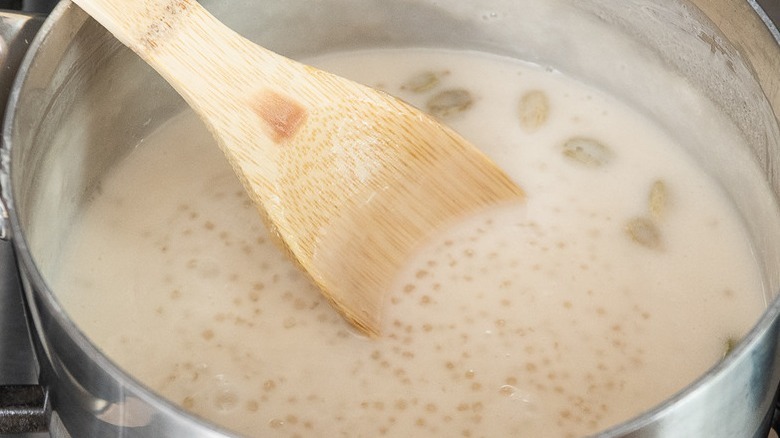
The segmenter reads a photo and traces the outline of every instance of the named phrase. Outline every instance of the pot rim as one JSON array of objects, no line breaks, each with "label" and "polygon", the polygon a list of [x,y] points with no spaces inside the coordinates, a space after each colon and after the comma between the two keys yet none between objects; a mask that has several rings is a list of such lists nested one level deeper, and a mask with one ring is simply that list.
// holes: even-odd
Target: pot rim
[{"label": "pot rim", "polygon": [[[773,19],[759,2],[758,0],[747,0],[751,7],[756,13],[762,21],[769,31],[776,42],[780,45],[780,29],[778,29],[778,25],[780,25],[780,22],[776,23]],[[780,20],[780,16],[775,16],[774,19]]]}]

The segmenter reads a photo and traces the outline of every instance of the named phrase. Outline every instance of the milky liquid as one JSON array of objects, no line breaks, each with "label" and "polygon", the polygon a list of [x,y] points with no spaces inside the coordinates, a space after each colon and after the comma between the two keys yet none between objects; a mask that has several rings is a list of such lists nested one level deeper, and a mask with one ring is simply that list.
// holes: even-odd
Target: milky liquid
[{"label": "milky liquid", "polygon": [[[412,259],[388,296],[382,338],[368,341],[346,325],[269,239],[258,216],[210,136],[191,113],[182,113],[146,140],[111,173],[73,231],[53,286],[74,320],[107,355],[147,385],[184,408],[242,434],[257,436],[575,436],[593,433],[644,411],[683,388],[723,357],[729,340],[744,336],[764,309],[762,283],[739,219],[719,189],[674,143],[674,139],[622,103],[560,74],[502,58],[472,53],[406,50],[334,55],[314,61],[323,67],[385,90],[421,107],[440,90],[468,89],[474,101],[466,111],[448,115],[445,121],[489,154],[528,192],[527,202],[521,207],[496,210],[477,216],[440,236]],[[595,167],[564,155],[562,145],[572,138],[593,138],[609,149],[609,162]],[[549,115],[537,130],[521,126],[517,102],[530,90],[542,90],[549,104]],[[433,88],[414,93],[407,81],[423,72],[435,72],[440,82]],[[665,187],[660,200],[649,201],[652,186]],[[653,229],[649,242],[647,229],[627,231],[637,220]]]}]

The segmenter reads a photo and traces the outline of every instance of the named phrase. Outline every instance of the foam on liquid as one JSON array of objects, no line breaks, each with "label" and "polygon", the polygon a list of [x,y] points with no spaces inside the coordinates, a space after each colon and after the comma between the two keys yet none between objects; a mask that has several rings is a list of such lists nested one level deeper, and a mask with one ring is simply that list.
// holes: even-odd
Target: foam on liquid
[{"label": "foam on liquid", "polygon": [[[146,384],[183,407],[239,433],[260,436],[576,436],[592,433],[642,412],[689,384],[723,356],[727,340],[745,335],[764,308],[761,280],[739,219],[715,184],[681,151],[672,138],[620,102],[561,75],[507,59],[472,53],[404,50],[335,55],[315,61],[327,69],[382,88],[422,107],[431,93],[416,94],[400,89],[405,80],[422,71],[448,71],[440,87],[465,87],[476,98],[471,109],[446,121],[497,161],[529,194],[524,207],[487,212],[439,237],[411,261],[388,297],[382,338],[374,341],[361,337],[337,315],[270,241],[258,216],[210,136],[190,112],[179,115],[145,141],[111,173],[77,225],[53,285],[74,320],[107,355]],[[639,245],[626,234],[626,221],[646,213],[649,187],[658,179],[668,188],[668,202],[660,222],[661,244],[656,250]],[[615,158],[596,170],[565,159],[559,145],[575,136],[593,137],[612,149]],[[517,101],[527,90],[543,90],[550,102],[549,121],[531,134],[518,125]]]}]

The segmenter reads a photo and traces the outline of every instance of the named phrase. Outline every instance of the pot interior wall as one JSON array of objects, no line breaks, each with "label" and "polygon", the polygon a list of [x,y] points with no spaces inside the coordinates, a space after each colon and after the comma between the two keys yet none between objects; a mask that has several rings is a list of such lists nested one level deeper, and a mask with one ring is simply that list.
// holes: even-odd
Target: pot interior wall
[{"label": "pot interior wall", "polygon": [[[776,175],[771,150],[779,141],[777,121],[750,67],[696,8],[675,2],[632,1],[606,5],[594,1],[504,2],[455,2],[444,8],[430,1],[348,1],[312,2],[297,0],[283,3],[215,2],[205,3],[218,17],[249,38],[294,58],[331,51],[388,46],[432,46],[484,50],[517,57],[556,68],[624,98],[645,111],[676,136],[728,191],[749,223],[763,261],[780,261],[779,242],[765,239],[776,222],[774,200],[760,180]],[[54,267],[58,238],[89,195],[99,188],[100,175],[156,127],[184,107],[178,96],[154,73],[92,21],[75,11],[72,20],[85,22],[67,47],[42,47],[43,51],[62,51],[56,64],[47,56],[47,68],[36,70],[35,103],[24,108],[30,120],[21,122],[33,127],[22,142],[36,147],[14,149],[25,166],[16,197],[38,263],[45,273]],[[767,271],[768,291],[777,290],[776,276]],[[47,46],[61,45],[50,37]],[[768,263],[765,269],[773,269],[778,263]]]},{"label": "pot interior wall", "polygon": [[[740,211],[754,240],[756,256],[765,273],[767,300],[773,298],[780,285],[780,230],[776,201],[780,136],[773,106],[780,108],[777,95],[768,99],[764,90],[777,90],[777,84],[758,84],[761,74],[698,9],[684,2],[632,0],[620,2],[580,1],[493,0],[440,2],[429,0],[354,0],[262,2],[248,1],[203,2],[212,12],[246,37],[296,59],[331,51],[377,47],[430,46],[482,50],[517,57],[561,70],[623,98],[665,127],[722,186]],[[61,239],[86,201],[100,190],[100,178],[159,125],[185,108],[184,103],[166,83],[72,4],[54,25],[39,48],[19,93],[18,109],[12,125],[12,195],[22,234],[19,238],[28,246],[43,279],[56,270]],[[769,36],[756,29],[765,41]]]}]

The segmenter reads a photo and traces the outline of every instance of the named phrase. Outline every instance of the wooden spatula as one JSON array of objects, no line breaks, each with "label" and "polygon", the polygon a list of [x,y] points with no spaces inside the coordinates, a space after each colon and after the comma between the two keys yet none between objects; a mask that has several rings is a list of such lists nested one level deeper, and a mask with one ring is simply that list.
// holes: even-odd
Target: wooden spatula
[{"label": "wooden spatula", "polygon": [[271,230],[345,318],[369,335],[379,335],[383,295],[398,268],[424,237],[457,218],[494,204],[521,200],[525,193],[485,156],[459,136],[415,108],[380,92],[283,57],[252,43],[226,27],[193,0],[73,0],[161,74],[176,89],[207,124]]}]

